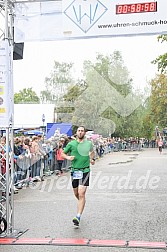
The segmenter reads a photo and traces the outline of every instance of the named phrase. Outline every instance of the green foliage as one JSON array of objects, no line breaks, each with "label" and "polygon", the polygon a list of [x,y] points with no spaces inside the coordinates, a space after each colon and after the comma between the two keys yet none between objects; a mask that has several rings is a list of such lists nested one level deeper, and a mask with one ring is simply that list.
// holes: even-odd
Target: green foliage
[{"label": "green foliage", "polygon": [[67,92],[66,92],[58,103],[56,107],[57,117],[62,119],[61,120],[61,121],[66,122],[71,122],[72,120],[73,114],[75,110],[75,102],[86,88],[87,86],[87,85],[84,81],[80,80],[77,80],[77,82],[73,87],[73,85],[68,87]]},{"label": "green foliage", "polygon": [[61,63],[56,61],[55,60],[53,69],[50,75],[50,76],[45,78],[45,90],[41,91],[40,96],[42,103],[55,103],[55,104],[60,100],[62,100],[64,93],[66,93],[69,87],[69,86],[73,84],[73,80],[71,76],[71,72],[73,64],[71,63],[64,63],[66,62]]},{"label": "green foliage", "polygon": [[165,41],[167,41],[167,35],[162,35],[158,36],[158,41],[161,41],[161,43]]},{"label": "green foliage", "polygon": [[164,73],[166,69],[167,65],[167,53],[166,53],[162,55],[161,55],[158,57],[153,61],[151,62],[158,65],[158,71],[161,71],[159,72]]},{"label": "green foliage", "polygon": [[[129,76],[128,70],[124,64],[121,54],[117,50],[112,55],[106,56],[99,54],[97,55],[95,63],[88,61],[84,61],[84,73],[85,81],[87,84],[87,88],[77,99],[75,103],[75,111],[72,118],[73,124],[78,125],[85,125],[86,127],[106,136],[114,132],[115,135],[122,137],[137,136],[141,135],[140,131],[142,127],[142,118],[143,108],[138,109],[129,115],[127,116],[123,116],[115,110],[115,106],[119,110],[126,110],[127,106],[131,107],[133,104],[123,104],[121,98],[119,101],[117,97],[126,97],[132,90],[132,80]],[[133,103],[133,93],[131,101]],[[139,93],[138,97],[142,95]],[[110,104],[112,99],[112,105]]]},{"label": "green foliage", "polygon": [[52,103],[53,97],[53,95],[51,94],[52,93],[47,90],[44,90],[40,92],[40,98],[43,104],[44,103]]},{"label": "green foliage", "polygon": [[66,107],[62,106],[64,107],[57,107],[55,110],[56,113],[70,113],[74,112],[74,108],[72,107]]},{"label": "green foliage", "polygon": [[68,89],[67,95],[66,93],[63,97],[65,101],[74,102],[76,99],[80,94],[80,90],[79,86],[76,85],[71,87]]},{"label": "green foliage", "polygon": [[[45,79],[46,88],[41,93],[41,98],[43,102],[56,102],[57,122],[72,122],[74,130],[79,125],[84,125],[87,129],[92,130],[107,137],[113,133],[115,136],[126,137],[134,136],[138,137],[142,137],[143,129],[143,119],[145,115],[145,110],[144,97],[140,92],[132,91],[133,80],[130,78],[128,70],[124,63],[120,51],[116,51],[111,55],[106,56],[98,53],[95,62],[91,62],[90,60],[84,61],[83,68],[83,75],[84,80],[77,80],[75,83],[71,76],[72,64],[55,62],[54,68],[50,76]],[[133,106],[137,99],[140,104],[136,107]],[[123,100],[129,96],[129,99]],[[135,109],[131,111],[131,107]]]},{"label": "green foliage", "polygon": [[[159,72],[164,73],[167,67],[167,53],[166,53],[162,55],[161,55],[151,62],[154,64],[157,64],[158,66],[158,71],[161,71]],[[166,42],[167,42],[167,35],[162,35],[158,36],[158,41],[161,41],[161,43]]]},{"label": "green foliage", "polygon": [[63,96],[63,100],[69,102],[75,102],[75,101],[82,93],[87,87],[87,83],[86,82],[82,80],[78,80],[76,84],[74,86],[70,86],[68,89],[67,93]]},{"label": "green foliage", "polygon": [[32,88],[24,88],[23,90],[19,91],[19,92],[14,94],[14,102],[15,104],[24,103],[38,103],[36,104],[40,103],[40,99],[37,95],[35,91],[32,90]]},{"label": "green foliage", "polygon": [[156,126],[157,124],[160,128],[160,126],[165,127],[167,126],[167,75],[165,74],[159,74],[161,75],[157,75],[156,78],[151,81],[151,110],[152,118]]},{"label": "green foliage", "polygon": [[124,64],[121,54],[119,51],[114,51],[114,53],[112,55],[106,56],[99,54],[97,55],[96,62],[94,66],[95,70],[104,78],[105,78],[108,83],[109,83],[118,91],[123,95],[126,96],[131,90],[132,79],[130,78],[129,77],[129,73],[127,68]]},{"label": "green foliage", "polygon": [[150,140],[154,138],[154,131],[155,127],[152,121],[151,115],[149,114],[147,114],[143,119],[143,135],[142,133],[143,137],[144,137]]}]

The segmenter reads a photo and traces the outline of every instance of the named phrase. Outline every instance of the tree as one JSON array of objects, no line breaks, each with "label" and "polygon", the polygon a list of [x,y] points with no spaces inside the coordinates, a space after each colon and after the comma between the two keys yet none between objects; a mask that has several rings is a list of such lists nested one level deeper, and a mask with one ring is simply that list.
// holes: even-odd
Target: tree
[{"label": "tree", "polygon": [[152,122],[152,118],[150,114],[148,113],[143,119],[143,132],[142,136],[150,140],[155,137],[154,135],[154,131],[155,127],[153,123]]},{"label": "tree", "polygon": [[117,136],[123,137],[136,136],[141,136],[143,113],[145,109],[143,103],[144,99],[140,92],[134,92],[132,87],[133,81],[130,77],[127,67],[125,65],[120,52],[116,51],[111,55],[106,56],[98,53],[95,62],[88,61],[84,61],[83,68],[83,80],[74,81],[71,76],[72,64],[55,62],[54,70],[52,71],[51,76],[45,79],[46,89],[41,92],[41,97],[44,102],[55,102],[57,115],[59,122],[72,122],[73,126],[84,125],[87,129],[91,129],[104,136],[110,136],[113,132]]},{"label": "tree", "polygon": [[[150,84],[151,88],[151,95],[149,101],[149,108],[143,122],[143,129],[144,127],[146,132],[148,128],[148,130],[152,133],[155,129],[156,124],[160,127],[166,127],[167,123],[166,115],[167,113],[167,104],[166,100],[167,96],[167,77],[166,73],[167,63],[167,53],[161,55],[151,62],[158,65],[158,70],[160,73],[152,80]],[[158,36],[158,41],[162,41],[160,43],[167,42],[167,35],[162,35]]]},{"label": "tree", "polygon": [[47,90],[44,90],[40,92],[40,98],[42,103],[51,103],[51,102],[53,98],[52,94]]},{"label": "tree", "polygon": [[[122,57],[120,52],[116,51],[111,55],[107,56],[99,54],[97,55],[95,63],[88,61],[84,61],[84,77],[87,84],[87,88],[77,99],[75,103],[75,110],[73,116],[73,123],[77,125],[85,125],[88,129],[92,129],[101,134],[107,136],[115,131],[118,136],[128,136],[134,133],[132,130],[134,123],[133,119],[135,114],[134,111],[142,102],[139,96],[134,95],[132,92],[132,80],[129,76],[128,70],[124,64]],[[136,102],[137,100],[137,107],[133,107]],[[140,127],[136,126],[136,130]],[[124,103],[124,100],[129,102]]]},{"label": "tree", "polygon": [[152,119],[156,125],[163,127],[166,127],[167,125],[167,85],[167,74],[159,74],[161,75],[157,75],[156,78],[151,81],[151,109]]},{"label": "tree", "polygon": [[32,90],[32,88],[24,88],[23,90],[19,91],[19,92],[14,94],[14,102],[15,104],[24,103],[40,103],[40,99],[37,95],[35,91]]},{"label": "tree", "polygon": [[55,60],[53,69],[50,75],[50,76],[45,78],[45,90],[41,91],[40,96],[42,103],[53,103],[57,104],[57,102],[63,99],[63,95],[67,92],[69,86],[73,84],[73,81],[71,73],[73,63],[64,63],[66,62],[61,63],[56,61]]},{"label": "tree", "polygon": [[[161,55],[158,57],[153,61],[151,62],[154,64],[158,64],[158,71],[161,71],[159,72],[164,73],[167,67],[167,53],[166,53],[162,55]],[[161,43],[166,42],[167,42],[167,35],[162,35],[158,36],[158,41],[161,41]]]},{"label": "tree", "polygon": [[76,100],[82,93],[86,88],[87,87],[86,83],[82,80],[77,80],[75,85],[72,85],[68,87],[67,91],[62,97],[61,101],[59,101],[56,107],[57,118],[61,119],[62,122],[71,122],[72,120],[73,113],[75,109],[75,102]]},{"label": "tree", "polygon": [[142,120],[142,125],[141,125],[142,127],[141,136],[150,140],[155,137],[154,130],[155,130],[155,126],[153,120],[151,110],[151,97],[149,96],[146,100],[143,106],[144,108],[143,107]]}]

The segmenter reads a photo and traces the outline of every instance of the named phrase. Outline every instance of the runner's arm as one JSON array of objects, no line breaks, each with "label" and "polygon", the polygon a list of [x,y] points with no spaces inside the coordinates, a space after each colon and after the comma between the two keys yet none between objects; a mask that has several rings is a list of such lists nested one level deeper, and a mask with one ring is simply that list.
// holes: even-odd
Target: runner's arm
[{"label": "runner's arm", "polygon": [[70,153],[71,151],[71,147],[70,143],[68,144],[67,145],[62,152],[61,155],[62,158],[72,161],[75,157],[76,156],[71,156],[66,154],[66,153]]},{"label": "runner's arm", "polygon": [[94,151],[95,150],[91,151],[89,155],[90,157],[90,162],[93,166],[95,163],[95,152]]},{"label": "runner's arm", "polygon": [[72,160],[76,157],[74,156],[70,156],[66,154],[63,152],[61,154],[62,158],[64,158],[68,160]]}]

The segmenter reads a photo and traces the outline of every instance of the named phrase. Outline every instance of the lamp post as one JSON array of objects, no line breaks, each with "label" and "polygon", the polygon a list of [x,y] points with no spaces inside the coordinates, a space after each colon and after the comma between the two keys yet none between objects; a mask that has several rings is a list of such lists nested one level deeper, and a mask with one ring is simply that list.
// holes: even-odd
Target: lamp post
[{"label": "lamp post", "polygon": [[42,117],[43,126],[42,127],[43,134],[45,135],[45,124],[44,126],[45,122],[45,114],[43,114]]},{"label": "lamp post", "polygon": [[43,126],[44,128],[45,119],[45,115],[43,113],[42,118]]},{"label": "lamp post", "polygon": [[155,134],[156,138],[159,137],[160,132],[159,131],[159,127],[157,125],[155,128]]}]

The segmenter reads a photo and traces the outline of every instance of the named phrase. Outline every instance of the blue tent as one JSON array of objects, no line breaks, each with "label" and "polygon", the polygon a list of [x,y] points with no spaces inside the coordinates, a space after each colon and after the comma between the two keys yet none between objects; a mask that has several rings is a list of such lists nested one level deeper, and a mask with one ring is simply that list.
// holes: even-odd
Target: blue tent
[{"label": "blue tent", "polygon": [[68,136],[72,136],[72,124],[70,123],[47,123],[47,139],[48,139],[53,136],[54,136],[56,130],[59,129],[60,129],[60,134],[67,134]]},{"label": "blue tent", "polygon": [[30,130],[25,132],[24,131],[24,135],[42,135],[43,133],[43,132],[36,130]]}]

